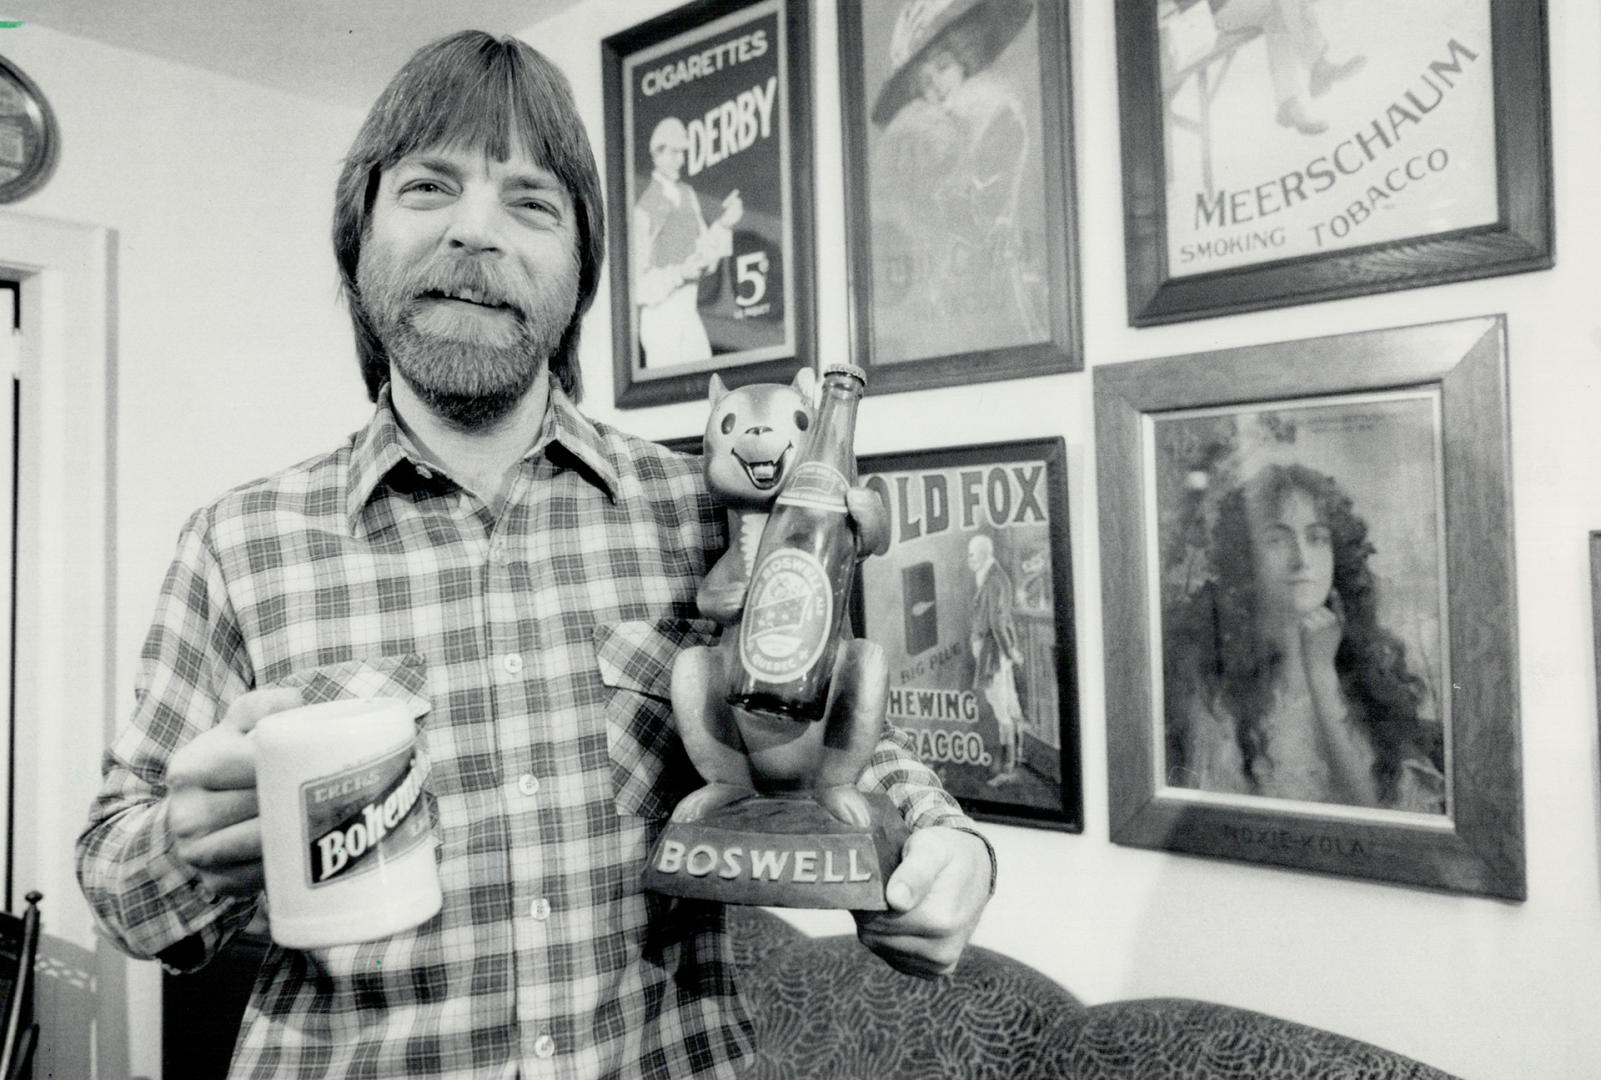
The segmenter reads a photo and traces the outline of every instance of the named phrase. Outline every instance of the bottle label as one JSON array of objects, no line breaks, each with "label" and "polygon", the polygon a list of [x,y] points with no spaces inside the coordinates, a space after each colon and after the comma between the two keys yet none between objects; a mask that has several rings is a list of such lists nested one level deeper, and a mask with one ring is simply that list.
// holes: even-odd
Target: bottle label
[{"label": "bottle label", "polygon": [[428,814],[421,798],[425,769],[409,744],[368,763],[303,784],[301,790],[307,844],[307,882],[313,888],[356,875],[402,855],[424,840],[429,830]]},{"label": "bottle label", "polygon": [[819,560],[807,552],[788,549],[773,553],[759,564],[748,589],[740,640],[741,659],[749,672],[771,682],[789,682],[802,678],[823,654],[832,620],[833,592],[827,573]]},{"label": "bottle label", "polygon": [[775,502],[780,506],[793,505],[839,513],[846,512],[847,480],[838,470],[823,462],[805,462],[798,466]]}]

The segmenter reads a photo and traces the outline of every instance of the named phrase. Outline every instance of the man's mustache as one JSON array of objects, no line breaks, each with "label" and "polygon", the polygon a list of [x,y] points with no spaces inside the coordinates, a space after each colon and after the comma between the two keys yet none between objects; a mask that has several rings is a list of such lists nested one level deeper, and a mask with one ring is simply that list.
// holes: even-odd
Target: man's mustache
[{"label": "man's mustache", "polygon": [[467,300],[485,306],[506,308],[520,320],[526,321],[527,313],[520,298],[529,291],[526,284],[520,289],[500,267],[487,265],[477,260],[455,259],[430,261],[405,276],[400,283],[400,294],[408,298],[408,306],[413,306],[419,301],[444,297]]}]

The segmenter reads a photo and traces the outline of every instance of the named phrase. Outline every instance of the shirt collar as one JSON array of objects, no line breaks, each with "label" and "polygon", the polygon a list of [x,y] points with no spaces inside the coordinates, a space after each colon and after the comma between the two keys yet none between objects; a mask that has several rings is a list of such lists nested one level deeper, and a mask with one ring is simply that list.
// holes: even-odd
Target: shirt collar
[{"label": "shirt collar", "polygon": [[390,388],[387,383],[380,389],[373,417],[364,428],[357,432],[353,439],[347,485],[346,511],[353,530],[358,525],[362,510],[381,481],[397,466],[405,462],[420,463],[420,456],[405,438],[395,417],[390,397]]},{"label": "shirt collar", "polygon": [[[346,494],[346,510],[352,530],[358,527],[362,511],[377,489],[397,467],[407,467],[423,478],[431,476],[430,466],[400,426],[393,408],[389,387],[386,383],[380,391],[372,419],[353,438]],[[550,379],[549,402],[539,438],[526,454],[527,459],[544,452],[558,465],[573,463],[602,487],[613,501],[618,494],[618,473],[603,437],[591,420],[581,414],[554,377]],[[553,447],[566,453],[550,453]]]},{"label": "shirt collar", "polygon": [[[616,464],[603,435],[591,420],[581,414],[553,376],[550,382],[550,401],[540,439],[529,453],[531,457],[553,444],[557,445],[615,501],[619,493],[619,478]],[[562,464],[561,455],[551,455],[554,463]]]}]

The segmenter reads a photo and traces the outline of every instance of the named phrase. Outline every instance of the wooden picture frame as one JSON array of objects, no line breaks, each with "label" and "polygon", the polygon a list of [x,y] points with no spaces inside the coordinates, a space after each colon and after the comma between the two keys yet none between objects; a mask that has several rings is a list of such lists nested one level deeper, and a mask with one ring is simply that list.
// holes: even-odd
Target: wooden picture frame
[{"label": "wooden picture frame", "polygon": [[1206,0],[1116,0],[1116,21],[1123,163],[1127,302],[1129,325],[1146,326],[1548,268],[1555,262],[1546,2],[1426,0],[1399,6],[1380,0],[1303,7],[1305,25],[1290,32],[1246,17],[1262,5],[1233,0],[1214,13]]},{"label": "wooden picture frame", "polygon": [[[927,4],[871,0],[839,6],[852,354],[877,394],[1082,370],[1068,5],[1057,0],[980,0],[950,4],[930,15]],[[943,64],[941,101],[916,92],[921,68]]]},{"label": "wooden picture frame", "polygon": [[890,551],[862,562],[853,589],[853,618],[857,633],[884,648],[890,671],[889,723],[913,736],[920,755],[974,818],[1072,832],[1083,831],[1072,579],[1063,439],[1042,439],[862,456],[858,463],[861,481],[881,495],[893,521]]},{"label": "wooden picture frame", "polygon": [[1097,367],[1094,374],[1106,671],[1111,837],[1115,843],[1520,900],[1525,896],[1505,320],[1492,316]]},{"label": "wooden picture frame", "polygon": [[702,456],[704,447],[704,436],[700,434],[669,437],[655,440],[661,445],[675,452],[695,456]]},{"label": "wooden picture frame", "polygon": [[729,386],[779,379],[799,364],[813,364],[814,250],[812,167],[810,0],[699,0],[602,40],[615,404],[621,409],[690,400],[705,395],[708,374],[716,371]]},{"label": "wooden picture frame", "polygon": [[1591,580],[1592,618],[1594,662],[1598,688],[1601,688],[1601,530],[1592,530],[1588,536],[1588,540]]}]

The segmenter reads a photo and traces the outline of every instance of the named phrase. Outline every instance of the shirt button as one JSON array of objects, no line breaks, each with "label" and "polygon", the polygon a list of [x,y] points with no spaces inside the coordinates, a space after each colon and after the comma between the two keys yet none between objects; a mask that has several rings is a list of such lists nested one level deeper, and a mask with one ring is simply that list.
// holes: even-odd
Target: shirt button
[{"label": "shirt button", "polygon": [[490,550],[490,558],[494,563],[503,565],[508,562],[508,556],[505,540],[497,539],[491,543]]},{"label": "shirt button", "polygon": [[530,912],[534,919],[542,922],[548,919],[551,913],[551,906],[549,900],[542,897],[532,901]]},{"label": "shirt button", "polygon": [[554,1040],[548,1034],[539,1036],[536,1040],[534,1046],[534,1054],[541,1059],[548,1059],[554,1056],[556,1049]]},{"label": "shirt button", "polygon": [[538,778],[532,774],[524,774],[518,778],[518,787],[521,793],[526,796],[534,796],[539,790],[540,786],[540,782]]},{"label": "shirt button", "polygon": [[515,675],[520,673],[523,669],[523,658],[518,654],[513,653],[507,655],[504,659],[504,667],[511,674]]}]

